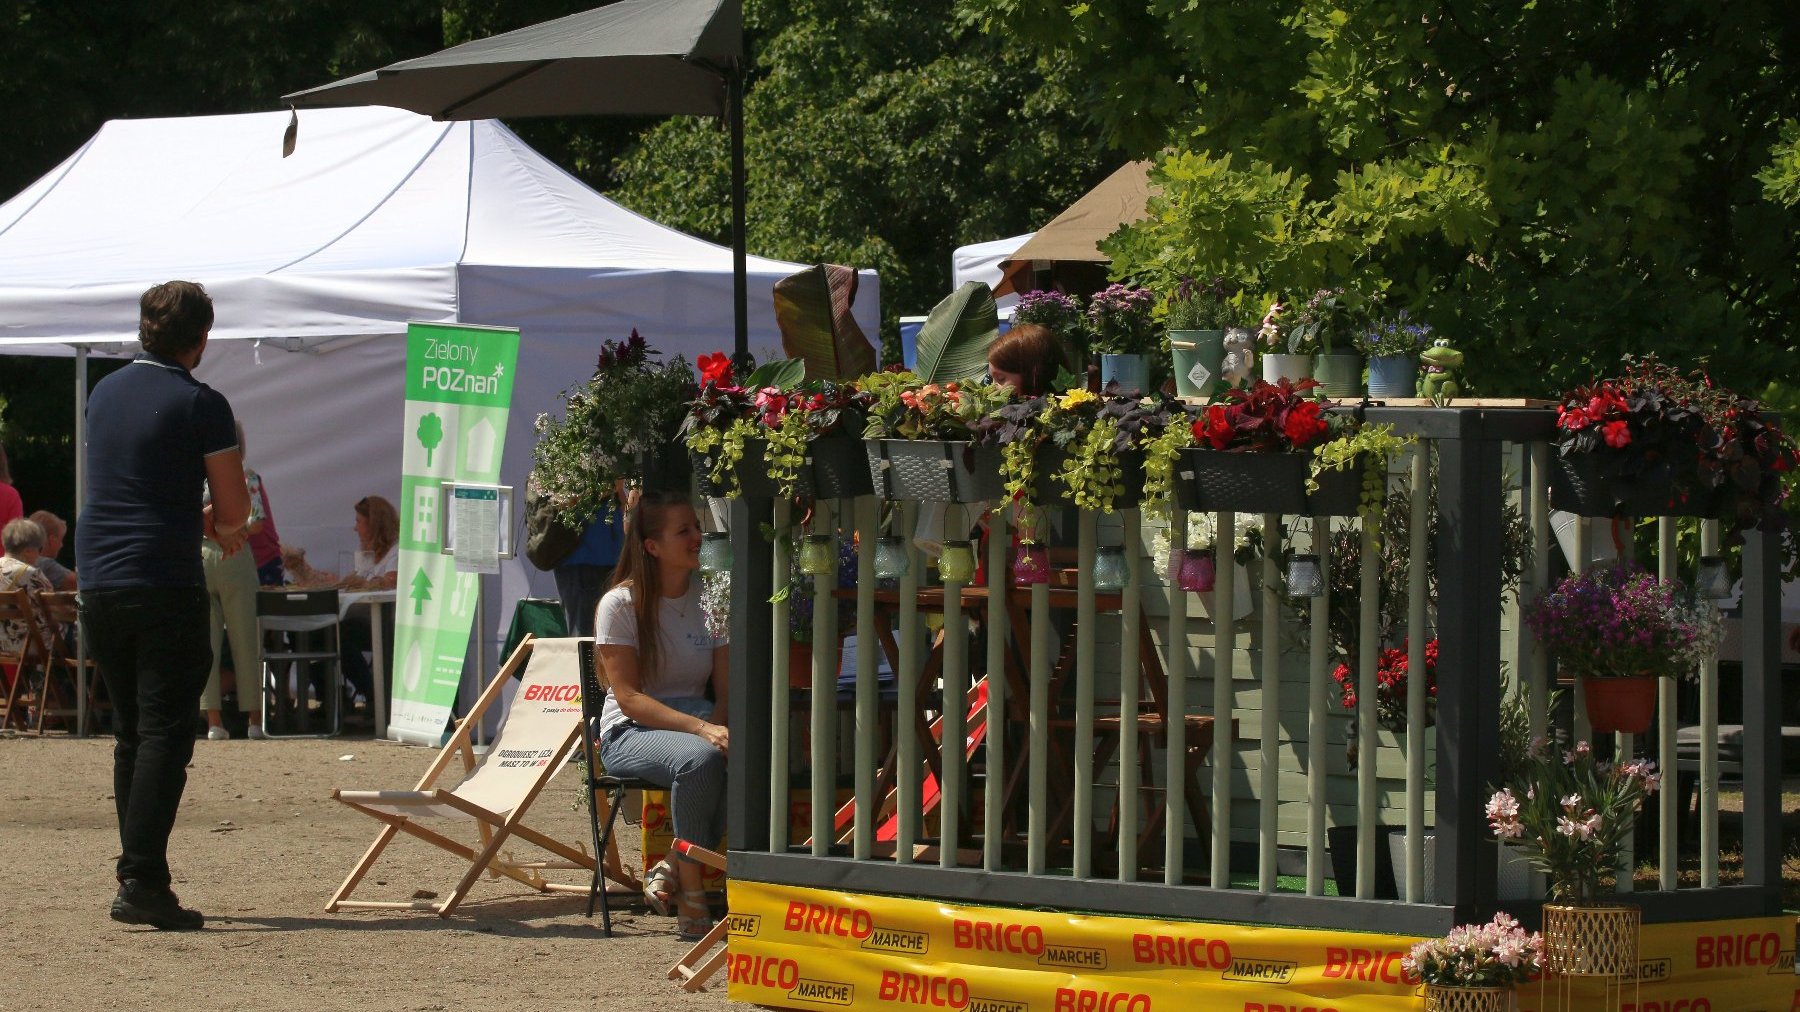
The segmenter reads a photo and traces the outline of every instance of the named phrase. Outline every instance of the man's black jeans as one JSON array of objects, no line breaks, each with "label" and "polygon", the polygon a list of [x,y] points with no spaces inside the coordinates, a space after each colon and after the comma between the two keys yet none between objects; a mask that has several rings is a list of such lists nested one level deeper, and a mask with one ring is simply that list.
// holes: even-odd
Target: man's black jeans
[{"label": "man's black jeans", "polygon": [[122,851],[116,870],[120,880],[136,880],[148,886],[166,888],[171,881],[166,852],[193,752],[199,699],[210,672],[209,605],[203,588],[146,587],[80,591],[80,608],[88,652],[101,671],[115,713],[114,788]]}]

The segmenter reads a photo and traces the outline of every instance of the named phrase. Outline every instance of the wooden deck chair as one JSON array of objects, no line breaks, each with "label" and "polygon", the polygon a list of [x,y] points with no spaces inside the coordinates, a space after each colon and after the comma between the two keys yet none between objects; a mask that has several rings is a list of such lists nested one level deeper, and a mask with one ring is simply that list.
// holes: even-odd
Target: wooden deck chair
[{"label": "wooden deck chair", "polygon": [[[727,941],[731,919],[729,915],[717,922],[712,929],[690,948],[668,971],[668,979],[680,982],[682,989],[691,992],[704,990],[707,980],[725,964],[729,954]],[[722,872],[726,870],[726,857],[718,852],[691,843],[683,839],[675,839],[673,848],[683,855]]]},{"label": "wooden deck chair", "polygon": [[[587,884],[549,882],[541,872],[554,869],[594,871],[594,856],[533,829],[522,822],[532,804],[581,743],[580,675],[577,652],[583,641],[575,638],[538,640],[528,635],[498,672],[415,789],[388,791],[333,791],[333,797],[385,824],[383,829],[326,906],[327,912],[343,909],[418,909],[449,916],[481,875],[506,876],[542,892],[587,892]],[[402,832],[437,846],[468,865],[454,889],[441,901],[353,901],[348,898],[395,836]],[[485,758],[475,755],[471,735],[489,709],[499,702],[503,688],[520,668],[524,669],[510,710]],[[473,822],[480,833],[480,847],[469,847],[423,824],[434,819]],[[500,850],[514,836],[538,846],[561,860],[520,862]],[[436,786],[458,755],[467,774],[454,790]]]}]

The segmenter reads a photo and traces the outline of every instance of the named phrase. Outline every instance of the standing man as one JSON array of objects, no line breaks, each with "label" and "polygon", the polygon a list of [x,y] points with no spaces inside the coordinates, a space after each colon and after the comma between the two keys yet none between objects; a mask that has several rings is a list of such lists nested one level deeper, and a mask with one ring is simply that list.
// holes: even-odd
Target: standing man
[{"label": "standing man", "polygon": [[[225,398],[190,375],[202,358],[214,316],[212,302],[200,284],[175,280],[146,290],[140,301],[141,356],[97,384],[87,404],[88,485],[77,536],[82,627],[115,709],[114,788],[122,851],[117,863],[118,891],[110,909],[113,920],[170,930],[200,929],[205,921],[198,911],[182,908],[170,886],[167,846],[185,785],[195,739],[195,714],[211,668],[210,615],[200,551],[203,534],[214,538],[227,556],[243,548],[250,509],[232,411]],[[202,509],[203,482],[211,482],[213,505]]]}]

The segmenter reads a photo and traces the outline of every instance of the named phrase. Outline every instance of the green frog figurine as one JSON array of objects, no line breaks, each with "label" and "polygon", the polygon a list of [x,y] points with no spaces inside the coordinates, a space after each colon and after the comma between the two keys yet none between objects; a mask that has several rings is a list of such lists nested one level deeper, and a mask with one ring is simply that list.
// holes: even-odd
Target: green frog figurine
[{"label": "green frog figurine", "polygon": [[1443,407],[1462,392],[1461,370],[1464,360],[1463,353],[1452,348],[1447,339],[1438,338],[1432,347],[1421,353],[1422,373],[1419,384],[1420,396],[1429,399],[1434,406]]}]

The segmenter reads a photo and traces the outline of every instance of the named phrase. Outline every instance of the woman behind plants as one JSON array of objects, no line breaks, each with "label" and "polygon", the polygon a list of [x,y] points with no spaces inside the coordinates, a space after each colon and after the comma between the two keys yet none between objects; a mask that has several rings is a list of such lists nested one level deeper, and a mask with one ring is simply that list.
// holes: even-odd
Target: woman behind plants
[{"label": "woman behind plants", "polygon": [[1010,386],[1016,397],[1034,397],[1050,392],[1058,373],[1068,367],[1065,349],[1054,331],[1037,324],[1019,324],[998,337],[990,347],[987,357],[990,381],[997,385]]},{"label": "woman behind plants", "polygon": [[[729,658],[726,642],[711,637],[703,615],[697,569],[702,534],[696,512],[684,493],[646,491],[629,510],[622,554],[611,589],[598,604],[596,624],[597,651],[610,685],[601,720],[599,752],[602,764],[612,775],[641,778],[670,789],[674,835],[702,847],[716,847],[726,827],[726,771]],[[679,883],[679,931],[683,939],[697,939],[712,928],[699,864],[681,854],[672,860]],[[646,898],[658,912],[667,913],[668,868],[659,864],[646,881]],[[704,698],[710,684],[714,699]]]}]

